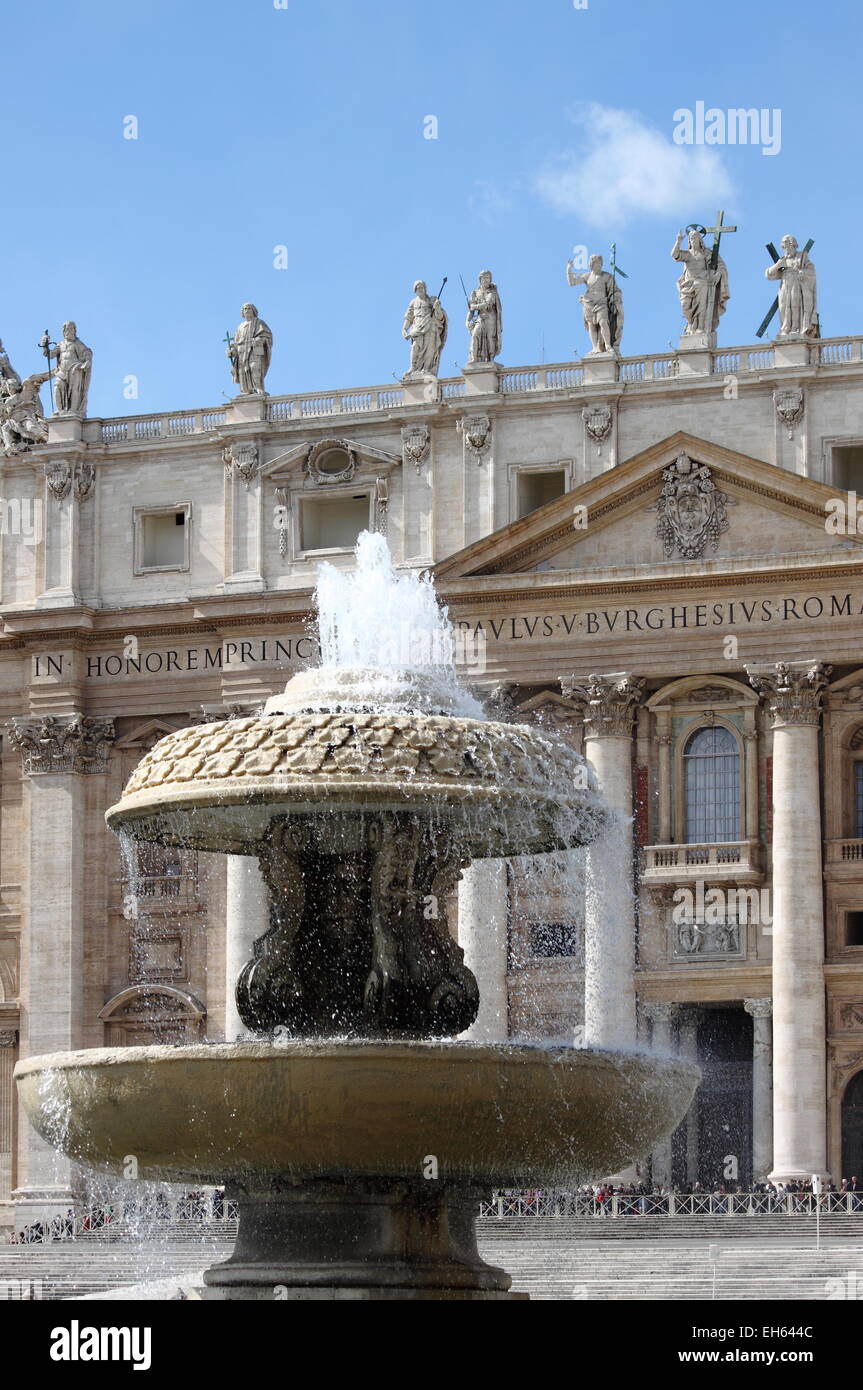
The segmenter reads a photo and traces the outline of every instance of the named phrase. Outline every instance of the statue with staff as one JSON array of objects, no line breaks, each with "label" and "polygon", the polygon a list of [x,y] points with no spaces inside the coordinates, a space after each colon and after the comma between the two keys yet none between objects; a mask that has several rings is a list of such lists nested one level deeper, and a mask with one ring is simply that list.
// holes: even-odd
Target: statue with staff
[{"label": "statue with staff", "polygon": [[414,295],[407,308],[404,318],[402,332],[403,338],[411,343],[410,368],[403,378],[405,382],[420,381],[437,378],[441,355],[446,342],[448,330],[448,317],[440,302],[440,297],[447,281],[445,277],[437,296],[429,296],[425,280],[418,280],[413,287]]},{"label": "statue with staff", "polygon": [[265,395],[265,379],[270,366],[273,343],[272,329],[258,316],[258,310],[254,304],[246,303],[241,308],[242,320],[233,336],[226,335],[227,343],[226,354],[231,361],[232,379],[238,385],[240,395]]},{"label": "statue with staff", "polygon": [[48,362],[48,380],[51,376],[51,361],[56,357],[57,367],[54,376],[57,390],[52,390],[52,401],[56,409],[56,414],[81,418],[86,416],[88,393],[92,369],[93,351],[78,338],[76,325],[73,320],[63,324],[62,339],[56,344],[51,343],[47,330],[39,344]]},{"label": "statue with staff", "polygon": [[614,245],[612,251],[612,271],[603,270],[603,257],[597,254],[590,257],[588,272],[575,273],[575,262],[571,259],[566,266],[567,279],[570,286],[585,285],[585,292],[581,299],[584,323],[592,342],[591,354],[618,352],[623,330],[623,301],[621,288],[617,283],[617,274],[627,278],[625,273],[616,264]]}]

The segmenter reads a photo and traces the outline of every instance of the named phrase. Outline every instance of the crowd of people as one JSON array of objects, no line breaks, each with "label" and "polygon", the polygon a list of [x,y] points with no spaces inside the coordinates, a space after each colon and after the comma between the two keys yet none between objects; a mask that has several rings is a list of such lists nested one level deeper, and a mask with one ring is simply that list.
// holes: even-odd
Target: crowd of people
[{"label": "crowd of people", "polygon": [[71,1208],[47,1221],[35,1221],[8,1236],[9,1244],[27,1244],[74,1239],[79,1235],[120,1226],[139,1226],[170,1221],[221,1221],[226,1218],[225,1197],[220,1188],[211,1191],[189,1192],[171,1201],[165,1192],[149,1193],[139,1200],[125,1198],[122,1202],[84,1207],[77,1213]]},{"label": "crowd of people", "polygon": [[[504,1203],[517,1201],[520,1214],[543,1213],[547,1210],[598,1216],[668,1214],[672,1195],[679,1207],[692,1209],[694,1214],[702,1214],[707,1210],[716,1213],[740,1210],[740,1203],[730,1199],[750,1197],[754,1208],[761,1212],[808,1212],[814,1210],[812,1198],[820,1195],[822,1209],[863,1211],[863,1183],[854,1176],[838,1184],[828,1181],[823,1184],[820,1194],[816,1194],[812,1182],[762,1182],[749,1185],[721,1182],[710,1184],[697,1181],[669,1187],[660,1183],[622,1184],[602,1183],[585,1185],[570,1193],[533,1190],[521,1192],[509,1191],[499,1194]],[[690,1199],[699,1197],[709,1199],[705,1206]]]}]

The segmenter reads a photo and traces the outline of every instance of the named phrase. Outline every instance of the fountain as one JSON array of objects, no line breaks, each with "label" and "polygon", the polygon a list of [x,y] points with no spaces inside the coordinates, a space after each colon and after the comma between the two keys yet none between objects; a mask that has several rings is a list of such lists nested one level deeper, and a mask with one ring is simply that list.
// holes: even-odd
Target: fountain
[{"label": "fountain", "polygon": [[510,1276],[481,1260],[474,1235],[477,1203],[492,1187],[563,1186],[618,1170],[670,1131],[685,1112],[698,1080],[697,1068],[676,1059],[552,1046],[454,1041],[477,1017],[478,989],[446,920],[446,900],[473,858],[547,853],[590,842],[600,834],[609,813],[577,754],[540,729],[491,721],[455,679],[448,621],[427,578],[394,575],[382,537],[361,536],[355,576],[325,567],[317,590],[322,665],[295,675],[258,717],[183,729],[163,739],[144,757],[106,821],[121,837],[257,857],[270,891],[271,921],[237,981],[237,1010],[252,1039],[225,1043],[90,1050],[25,1059],[15,1073],[30,1121],[51,1145],[84,1165],[117,1174],[134,1154],[140,1178],[224,1186],[239,1205],[239,1231],[233,1256],[205,1273],[207,1299],[293,1298],[410,1299],[509,1299]]}]

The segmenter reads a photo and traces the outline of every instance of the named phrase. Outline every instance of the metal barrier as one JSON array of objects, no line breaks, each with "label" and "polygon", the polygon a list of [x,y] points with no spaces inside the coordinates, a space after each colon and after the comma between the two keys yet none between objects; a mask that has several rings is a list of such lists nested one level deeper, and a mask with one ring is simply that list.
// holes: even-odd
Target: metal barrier
[{"label": "metal barrier", "polygon": [[493,1218],[554,1216],[612,1218],[631,1216],[693,1217],[783,1215],[822,1215],[863,1213],[863,1191],[832,1192],[823,1194],[820,1199],[813,1194],[777,1190],[734,1193],[688,1193],[668,1192],[648,1194],[615,1193],[601,1201],[595,1194],[575,1193],[557,1190],[539,1190],[522,1192],[500,1191],[489,1200],[480,1204],[480,1216]]}]

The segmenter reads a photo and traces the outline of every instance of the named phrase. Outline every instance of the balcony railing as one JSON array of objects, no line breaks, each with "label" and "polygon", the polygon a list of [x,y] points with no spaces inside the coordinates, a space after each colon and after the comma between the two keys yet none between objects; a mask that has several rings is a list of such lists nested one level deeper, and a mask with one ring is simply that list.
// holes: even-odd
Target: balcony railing
[{"label": "balcony railing", "polygon": [[857,838],[828,841],[826,846],[827,852],[826,857],[827,863],[838,863],[847,864],[856,863],[863,866],[863,839]]},{"label": "balcony railing", "polygon": [[134,899],[140,909],[155,906],[156,910],[165,905],[190,905],[198,901],[197,880],[190,875],[166,874],[164,875],[136,875],[133,879],[125,878],[119,880],[124,901],[128,898]]},{"label": "balcony railing", "polygon": [[681,844],[663,844],[646,846],[643,876],[645,883],[676,883],[708,878],[712,881],[757,882],[763,877],[760,864],[760,847],[756,841],[743,841]]},{"label": "balcony railing", "polygon": [[826,841],[824,849],[824,874],[827,879],[859,882],[863,879],[863,838],[854,837]]},{"label": "balcony railing", "polygon": [[[267,421],[275,424],[306,419],[413,408],[413,402],[398,383],[270,397],[267,403]],[[94,432],[84,437],[110,445],[173,439],[205,433],[226,425],[228,407],[84,422]],[[537,392],[590,389],[583,360],[560,363],[519,366],[502,372],[499,379],[500,392],[508,396],[531,394]],[[681,377],[681,355],[664,353],[621,358],[617,365],[617,379],[631,386],[674,380]],[[709,365],[713,376],[742,375],[773,370],[777,367],[774,347],[741,347],[712,350]],[[850,366],[863,362],[863,336],[815,341],[808,346],[809,365],[824,368]],[[463,377],[440,379],[440,395],[445,402],[460,400],[468,390]]]}]

